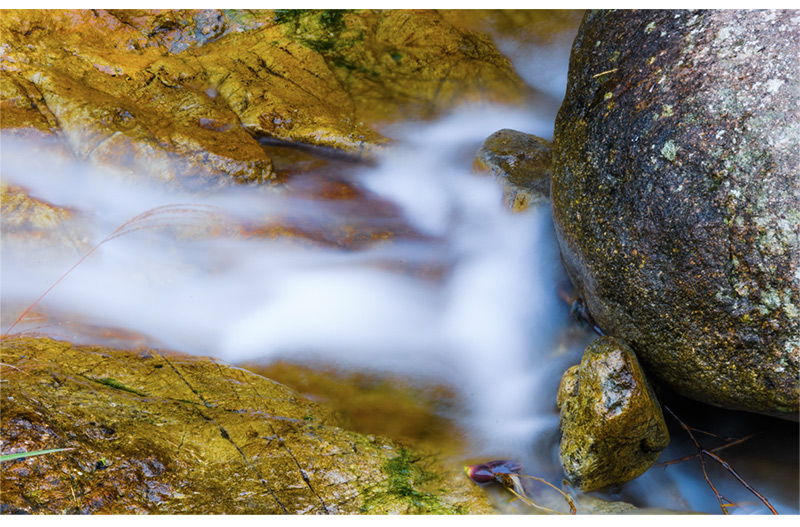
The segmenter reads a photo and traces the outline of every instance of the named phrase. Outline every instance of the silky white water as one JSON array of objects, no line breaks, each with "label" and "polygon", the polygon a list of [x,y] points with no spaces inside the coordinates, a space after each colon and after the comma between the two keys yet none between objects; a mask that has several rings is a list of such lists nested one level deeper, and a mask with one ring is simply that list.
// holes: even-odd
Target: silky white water
[{"label": "silky white water", "polygon": [[[79,212],[92,246],[135,215],[165,204],[192,204],[189,211],[150,221],[147,229],[135,230],[103,244],[43,299],[37,308],[82,322],[140,332],[175,350],[216,357],[232,363],[279,359],[316,360],[356,369],[395,372],[444,382],[457,388],[468,409],[460,422],[473,433],[475,454],[524,452],[540,431],[554,429],[553,390],[565,364],[546,360],[557,355],[557,339],[569,317],[556,291],[561,274],[548,207],[516,215],[503,208],[500,186],[488,175],[476,175],[459,152],[477,149],[486,137],[500,128],[536,129],[536,116],[502,108],[463,110],[434,123],[392,130],[399,143],[380,157],[375,167],[353,169],[351,182],[396,205],[405,221],[422,235],[416,240],[385,241],[357,251],[238,236],[218,236],[195,240],[181,239],[179,225],[195,226],[227,217],[231,221],[265,221],[271,216],[288,214],[307,223],[323,212],[330,228],[352,221],[331,202],[281,196],[281,192],[249,187],[227,187],[206,195],[166,189],[145,183],[148,177],[124,178],[105,168],[47,158],[36,145],[3,139],[2,176],[5,182],[25,188],[32,197]],[[18,244],[2,253],[3,306],[23,306],[32,302],[73,263],[67,258],[48,255],[44,246],[26,251]],[[386,267],[386,261],[407,264],[416,260],[446,269],[437,280]],[[3,308],[4,331],[17,315]],[[56,335],[68,328],[41,328]]]},{"label": "silky white water", "polygon": [[[24,188],[33,197],[73,211],[76,218],[70,236],[79,243],[73,249],[34,240],[10,241],[4,236],[0,252],[3,331],[88,250],[135,216],[164,205],[187,204],[176,210],[132,223],[123,235],[106,242],[42,299],[36,310],[50,315],[50,321],[19,324],[13,332],[32,330],[85,342],[94,338],[74,328],[90,326],[119,328],[146,334],[154,345],[235,363],[284,359],[335,364],[355,370],[397,373],[455,387],[463,407],[455,419],[468,433],[470,458],[518,458],[534,473],[554,466],[557,441],[556,387],[564,369],[577,362],[588,338],[563,339],[571,320],[557,290],[563,276],[548,205],[517,215],[503,208],[499,185],[489,176],[472,173],[472,157],[486,136],[506,127],[551,138],[555,106],[551,104],[525,110],[496,107],[465,107],[437,121],[399,125],[384,131],[397,142],[370,166],[354,166],[341,176],[375,200],[391,204],[393,213],[372,216],[356,211],[342,202],[306,197],[289,189],[234,185],[206,192],[190,191],[152,181],[145,166],[126,167],[137,176],[58,157],[42,144],[2,137],[0,165],[1,181]],[[628,484],[623,498],[647,505],[712,512],[720,511],[697,466],[686,464],[652,471]],[[355,249],[303,242],[290,238],[267,239],[243,234],[241,226],[276,222],[314,226],[323,233],[346,227],[367,228],[410,226],[418,235],[392,238]],[[540,89],[558,101],[558,85],[564,85],[562,59],[557,74],[543,79]],[[781,512],[796,512],[796,502],[777,499],[779,485],[761,487]],[[715,481],[731,497],[742,490],[722,472]],[[537,77],[518,67],[524,78],[534,84]],[[413,270],[437,268],[435,276]]]}]

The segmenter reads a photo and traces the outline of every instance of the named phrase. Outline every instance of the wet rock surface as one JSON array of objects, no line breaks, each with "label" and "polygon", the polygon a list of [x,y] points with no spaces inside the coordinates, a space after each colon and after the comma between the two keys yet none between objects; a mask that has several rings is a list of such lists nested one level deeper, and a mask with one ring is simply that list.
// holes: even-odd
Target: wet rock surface
[{"label": "wet rock surface", "polygon": [[552,174],[552,155],[551,142],[530,134],[504,128],[487,138],[476,155],[474,166],[476,170],[491,173],[501,184],[506,206],[515,212],[521,212],[531,207],[549,200],[550,188],[550,181]]},{"label": "wet rock surface", "polygon": [[562,436],[560,446],[561,463],[568,478],[583,491],[592,491],[613,485],[620,485],[641,475],[652,465],[669,442],[669,434],[658,402],[634,354],[628,346],[610,337],[601,337],[590,344],[586,349],[580,365],[572,367],[565,373],[559,387],[558,400]]},{"label": "wet rock surface", "polygon": [[685,396],[715,405],[798,419],[800,352],[800,160],[800,95],[797,73],[800,15],[792,11],[620,11],[587,13],[572,50],[567,94],[557,119],[554,141],[553,213],[565,265],[597,324],[607,333],[628,341],[651,374]]},{"label": "wet rock surface", "polygon": [[383,11],[305,10],[239,11],[53,10],[49,11],[5,11],[0,26],[3,41],[0,92],[5,133],[24,136],[53,137],[64,143],[73,157],[137,171],[155,179],[193,185],[223,184],[229,181],[264,183],[275,179],[275,169],[259,141],[301,143],[359,156],[388,141],[378,130],[382,124],[400,118],[429,118],[459,103],[489,100],[514,104],[523,102],[529,91],[487,36],[454,26],[434,11]]},{"label": "wet rock surface", "polygon": [[2,242],[7,248],[40,244],[76,251],[87,249],[88,241],[74,212],[66,208],[56,206],[31,196],[18,186],[0,182],[0,224],[2,232]]},{"label": "wet rock surface", "polygon": [[32,513],[249,513],[253,514],[310,513],[491,513],[489,504],[456,467],[447,468],[433,455],[407,449],[383,437],[359,435],[340,428],[338,418],[325,408],[304,399],[282,385],[252,373],[210,359],[146,350],[135,353],[34,338],[8,338],[2,342],[2,453],[67,447],[73,450],[2,463],[2,510]]}]

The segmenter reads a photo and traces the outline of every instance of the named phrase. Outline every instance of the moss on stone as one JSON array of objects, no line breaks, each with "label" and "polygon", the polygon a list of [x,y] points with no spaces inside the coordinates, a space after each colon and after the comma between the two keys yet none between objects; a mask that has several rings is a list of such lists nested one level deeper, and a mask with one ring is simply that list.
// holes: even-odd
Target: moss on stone
[{"label": "moss on stone", "polygon": [[634,354],[628,346],[610,337],[600,337],[587,347],[580,365],[571,367],[562,378],[558,395],[561,433],[560,456],[562,465],[568,478],[583,491],[593,491],[611,485],[620,485],[641,475],[652,465],[669,442],[669,436],[659,404]]},{"label": "moss on stone", "polygon": [[[435,456],[422,454],[379,437],[361,435],[340,428],[338,418],[328,409],[304,399],[291,390],[262,376],[209,359],[145,349],[137,353],[35,338],[7,338],[2,341],[3,392],[0,401],[0,429],[4,450],[22,447],[29,451],[68,446],[74,450],[4,464],[0,482],[4,503],[12,509],[35,513],[234,513],[269,514],[296,513],[358,513],[369,503],[371,513],[490,512],[488,501],[456,467],[448,468]],[[39,493],[31,500],[31,488]]]}]

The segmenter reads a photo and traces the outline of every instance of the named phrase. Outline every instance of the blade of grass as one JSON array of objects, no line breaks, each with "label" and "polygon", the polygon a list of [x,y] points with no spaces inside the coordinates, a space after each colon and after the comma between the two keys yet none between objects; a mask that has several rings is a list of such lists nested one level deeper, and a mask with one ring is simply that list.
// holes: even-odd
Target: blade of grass
[{"label": "blade of grass", "polygon": [[51,449],[38,451],[26,452],[22,452],[11,454],[0,455],[0,462],[36,456],[63,451],[72,450],[72,448],[60,448],[56,449]]}]

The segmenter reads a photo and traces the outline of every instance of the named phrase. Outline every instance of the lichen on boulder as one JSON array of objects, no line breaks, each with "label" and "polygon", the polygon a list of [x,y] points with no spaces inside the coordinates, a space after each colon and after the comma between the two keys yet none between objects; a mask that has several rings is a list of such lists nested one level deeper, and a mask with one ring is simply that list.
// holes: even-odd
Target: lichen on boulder
[{"label": "lichen on boulder", "polygon": [[0,448],[3,454],[66,447],[72,450],[3,463],[1,482],[3,512],[56,513],[332,514],[337,513],[491,513],[486,497],[468,481],[457,467],[448,467],[435,455],[399,445],[383,437],[361,435],[342,429],[335,414],[271,380],[215,360],[147,349],[135,353],[37,338],[4,338],[0,358],[4,385],[1,399]]},{"label": "lichen on boulder", "polygon": [[593,491],[609,486],[620,485],[641,475],[652,465],[669,442],[669,435],[659,403],[634,354],[627,345],[610,337],[602,337],[592,342],[586,349],[580,365],[571,367],[563,376],[558,393],[561,432],[560,459],[568,479],[583,491]]},{"label": "lichen on boulder", "polygon": [[800,47],[800,15],[795,11],[636,11],[588,12],[573,46],[567,93],[556,120],[552,188],[553,215],[564,264],[593,318],[605,333],[624,339],[634,350],[650,374],[683,395],[719,406],[798,420],[800,409],[800,154],[800,87],[796,61]]}]

